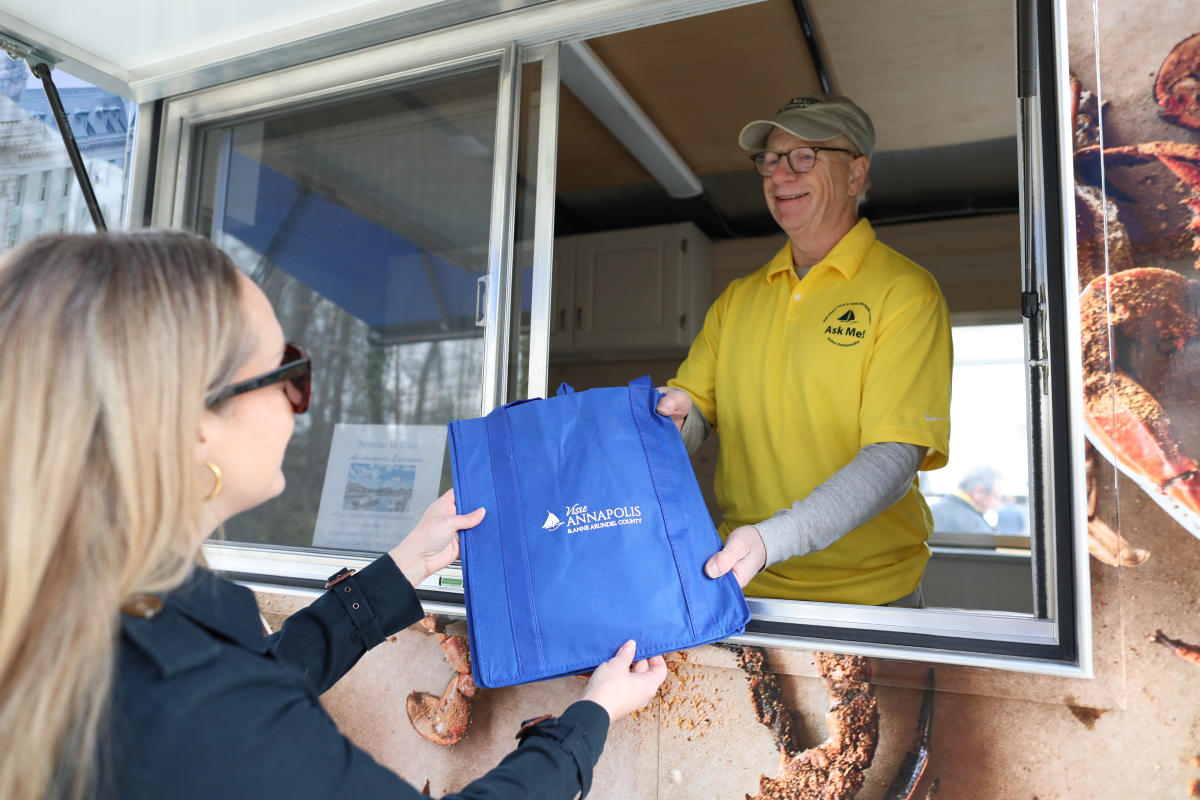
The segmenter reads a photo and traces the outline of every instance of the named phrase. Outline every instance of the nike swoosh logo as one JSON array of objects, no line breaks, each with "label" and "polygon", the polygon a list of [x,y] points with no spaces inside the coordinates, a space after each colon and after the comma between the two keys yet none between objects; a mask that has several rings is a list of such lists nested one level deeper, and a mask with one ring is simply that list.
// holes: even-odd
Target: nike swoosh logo
[{"label": "nike swoosh logo", "polygon": [[949,418],[943,417],[932,417],[926,412],[924,416],[926,421],[944,421]]}]

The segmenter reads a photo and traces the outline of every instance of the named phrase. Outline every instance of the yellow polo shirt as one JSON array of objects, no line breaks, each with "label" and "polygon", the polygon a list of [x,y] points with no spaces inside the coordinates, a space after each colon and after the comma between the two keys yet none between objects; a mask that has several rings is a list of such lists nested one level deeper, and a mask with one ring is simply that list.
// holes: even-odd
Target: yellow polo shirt
[{"label": "yellow polo shirt", "polygon": [[[731,282],[708,311],[703,329],[670,385],[685,390],[721,437],[715,484],[716,495],[725,516],[718,530],[723,538],[735,527],[760,522],[804,497],[852,459],[867,444],[896,441],[930,448],[920,469],[936,469],[947,463],[952,346],[948,309],[936,281],[927,271],[878,241],[870,223],[861,219],[801,281],[795,275],[789,244],[760,270]],[[927,545],[933,518],[914,481],[906,495],[893,506],[823,550],[768,566],[744,588],[747,595],[861,604],[885,604],[914,591],[930,554]]]}]

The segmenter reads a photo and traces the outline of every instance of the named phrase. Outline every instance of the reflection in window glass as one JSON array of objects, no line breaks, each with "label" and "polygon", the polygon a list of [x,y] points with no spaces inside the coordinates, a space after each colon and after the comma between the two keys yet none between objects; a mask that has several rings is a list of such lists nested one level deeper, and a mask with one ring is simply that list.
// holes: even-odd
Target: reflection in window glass
[{"label": "reflection in window glass", "polygon": [[934,513],[935,533],[972,533],[1028,536],[1028,436],[1024,411],[1026,390],[1023,358],[1023,332],[1021,324],[961,326],[953,328],[954,369],[952,386],[950,460],[945,469],[920,473],[921,487]]},{"label": "reflection in window glass", "polygon": [[314,363],[313,400],[307,415],[300,416],[284,462],[287,488],[282,497],[229,521],[224,535],[228,541],[380,552],[391,547],[408,532],[431,500],[450,486],[445,423],[481,413],[483,372],[482,279],[487,274],[497,77],[495,68],[400,87],[204,130],[198,135],[199,171],[190,215],[197,231],[214,239],[270,297],[287,337],[309,349]]},{"label": "reflection in window glass", "polygon": [[[23,62],[0,55],[0,119],[4,123],[0,137],[0,219],[6,222],[3,246],[11,246],[41,232],[88,232],[94,228],[41,81],[33,77]],[[55,69],[52,75],[85,165],[93,180],[93,188],[108,227],[121,228],[126,181],[127,157],[130,148],[135,105],[121,97]]]}]

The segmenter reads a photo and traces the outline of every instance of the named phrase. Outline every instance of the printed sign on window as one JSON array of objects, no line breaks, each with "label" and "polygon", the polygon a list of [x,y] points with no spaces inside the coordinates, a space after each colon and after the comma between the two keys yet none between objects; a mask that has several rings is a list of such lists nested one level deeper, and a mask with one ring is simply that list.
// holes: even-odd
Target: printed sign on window
[{"label": "printed sign on window", "polygon": [[436,496],[442,471],[447,429],[440,425],[381,425],[337,424],[334,431],[312,546],[379,552],[388,550],[404,538]]}]

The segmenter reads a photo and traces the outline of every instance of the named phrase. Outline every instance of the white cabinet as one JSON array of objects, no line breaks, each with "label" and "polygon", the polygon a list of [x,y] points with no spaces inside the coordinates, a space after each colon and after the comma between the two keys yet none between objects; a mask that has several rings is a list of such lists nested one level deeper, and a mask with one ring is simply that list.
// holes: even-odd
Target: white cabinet
[{"label": "white cabinet", "polygon": [[711,244],[705,235],[690,222],[564,237],[556,239],[550,347],[552,355],[606,358],[683,355],[700,329],[710,301]]}]

